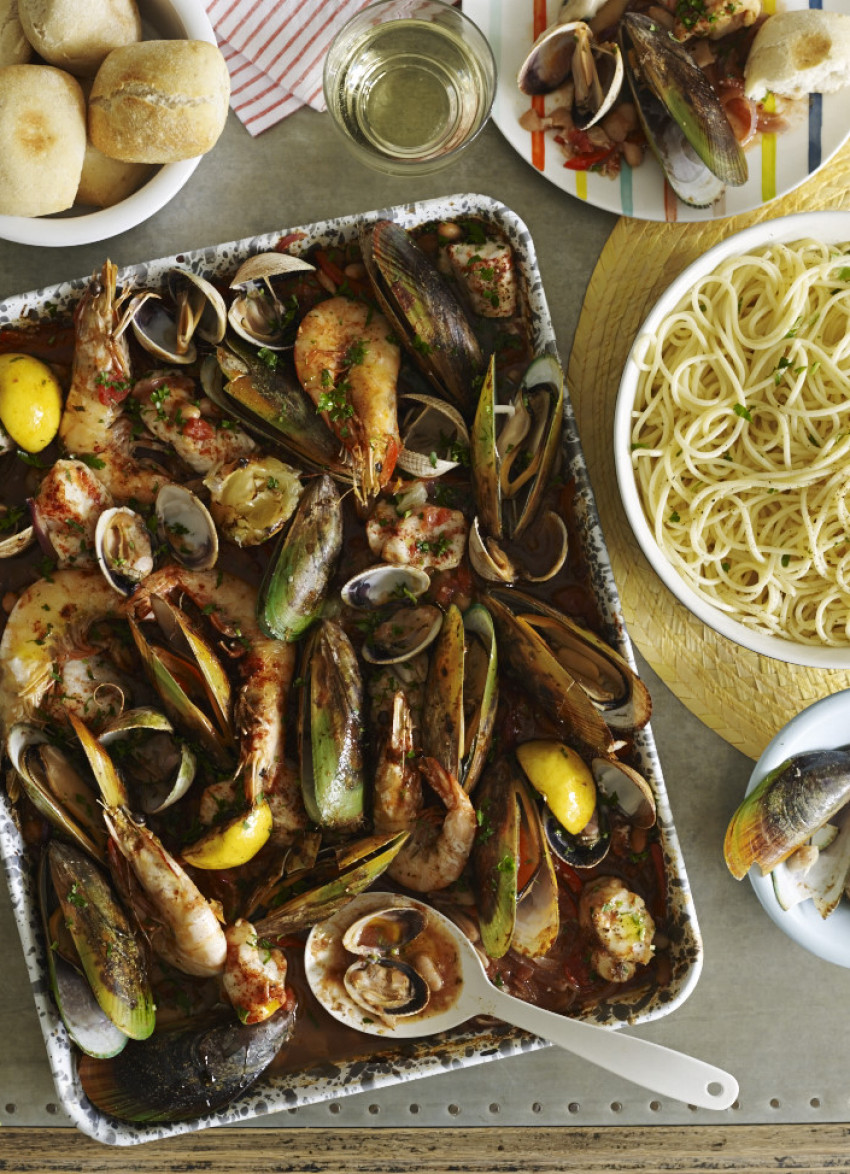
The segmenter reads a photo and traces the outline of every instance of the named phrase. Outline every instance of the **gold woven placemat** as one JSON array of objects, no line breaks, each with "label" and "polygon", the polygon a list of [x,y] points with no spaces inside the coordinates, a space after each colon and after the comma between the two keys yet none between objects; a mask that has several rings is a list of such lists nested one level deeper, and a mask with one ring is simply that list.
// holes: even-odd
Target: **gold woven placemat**
[{"label": "gold woven placemat", "polygon": [[588,286],[568,368],[568,386],[630,638],[653,669],[692,713],[749,757],[757,759],[768,742],[789,719],[814,700],[850,686],[850,672],[823,671],[794,666],[751,653],[709,629],[680,604],[655,575],[634,538],[620,502],[612,452],[613,418],[619,381],[626,357],[642,320],[661,293],[684,268],[715,244],[751,224],[796,212],[819,209],[850,209],[850,142],[825,167],[795,191],[754,212],[719,221],[681,225],[621,218],[607,241]]}]

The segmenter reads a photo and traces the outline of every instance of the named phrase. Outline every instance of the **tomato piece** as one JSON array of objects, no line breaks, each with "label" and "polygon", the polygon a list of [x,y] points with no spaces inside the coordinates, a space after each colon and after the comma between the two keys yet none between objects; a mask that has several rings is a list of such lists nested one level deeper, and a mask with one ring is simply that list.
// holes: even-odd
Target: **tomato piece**
[{"label": "tomato piece", "polygon": [[187,419],[183,424],[182,429],[182,434],[194,440],[202,441],[211,439],[215,434],[215,428],[209,421],[201,417]]}]

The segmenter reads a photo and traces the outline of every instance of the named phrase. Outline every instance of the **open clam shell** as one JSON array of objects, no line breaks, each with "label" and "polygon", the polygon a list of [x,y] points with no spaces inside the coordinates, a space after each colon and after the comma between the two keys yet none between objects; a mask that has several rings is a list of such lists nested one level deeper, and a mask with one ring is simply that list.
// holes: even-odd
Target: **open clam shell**
[{"label": "open clam shell", "polygon": [[361,958],[347,968],[343,976],[343,985],[350,998],[359,1006],[368,1012],[390,1023],[397,1018],[418,1014],[426,1007],[430,999],[430,989],[426,981],[413,966],[403,960],[385,957]]},{"label": "open clam shell", "polygon": [[197,348],[193,342],[180,336],[175,312],[163,302],[159,294],[147,290],[144,294],[138,295],[131,304],[132,314],[130,319],[133,332],[137,340],[144,349],[158,358],[169,363],[184,365],[193,363],[197,357]]},{"label": "open clam shell", "polygon": [[578,129],[587,129],[600,120],[613,105],[620,93],[624,75],[622,55],[617,45],[597,42],[589,25],[582,20],[555,23],[538,37],[520,68],[517,81],[520,90],[529,95],[548,94],[572,77],[574,87],[573,119]]},{"label": "open clam shell", "polygon": [[402,400],[419,406],[402,422],[401,433],[403,447],[397,459],[397,465],[413,477],[427,479],[438,477],[450,472],[469,459],[469,433],[462,415],[448,402],[429,396],[409,392]]},{"label": "open clam shell", "polygon": [[342,938],[342,946],[351,953],[367,956],[391,954],[414,940],[424,930],[426,920],[424,912],[412,906],[390,906],[385,909],[375,910],[357,919],[345,932]]},{"label": "open clam shell", "polygon": [[364,642],[361,651],[363,658],[370,663],[380,665],[394,664],[409,660],[427,648],[439,637],[443,623],[443,614],[437,606],[429,604],[419,604],[414,607],[404,606],[398,608],[372,631]]},{"label": "open clam shell", "polygon": [[341,597],[347,606],[360,610],[375,610],[404,598],[417,599],[430,588],[430,578],[424,570],[412,566],[384,563],[372,566],[352,577],[341,587]]},{"label": "open clam shell", "polygon": [[224,299],[218,289],[203,277],[187,269],[173,268],[166,274],[166,286],[175,304],[176,322],[176,347],[180,354],[189,349],[191,341],[195,334],[209,343],[218,344],[224,337],[227,325],[227,309]]},{"label": "open clam shell", "polygon": [[192,570],[209,570],[216,564],[219,551],[218,533],[214,521],[206,507],[195,494],[183,486],[167,482],[160,489],[155,500],[155,511],[161,540],[166,542],[177,561]]},{"label": "open clam shell", "polygon": [[116,507],[102,511],[98,518],[94,538],[97,561],[104,576],[113,588],[122,595],[127,596],[153,570],[154,562],[151,535],[144,518],[129,507]]},{"label": "open clam shell", "polygon": [[279,300],[272,285],[272,278],[287,276],[298,271],[311,271],[315,268],[312,264],[289,254],[273,252],[252,255],[239,267],[230,284],[230,289],[238,291],[232,300],[227,313],[228,323],[239,336],[256,347],[276,351],[292,345],[294,340],[294,316]]}]

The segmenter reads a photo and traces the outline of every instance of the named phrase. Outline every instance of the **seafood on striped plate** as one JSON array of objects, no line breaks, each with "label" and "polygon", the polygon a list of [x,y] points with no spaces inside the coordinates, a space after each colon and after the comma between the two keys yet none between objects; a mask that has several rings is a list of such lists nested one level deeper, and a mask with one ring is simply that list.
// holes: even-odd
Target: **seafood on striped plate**
[{"label": "seafood on striped plate", "polygon": [[[438,903],[477,939],[494,982],[567,1015],[611,998],[638,998],[668,980],[664,933],[667,899],[653,791],[635,766],[631,739],[650,720],[650,695],[628,662],[606,639],[582,558],[570,540],[578,517],[562,446],[564,376],[555,353],[534,354],[527,297],[500,229],[475,217],[405,228],[380,218],[334,249],[301,238],[245,260],[228,284],[170,271],[154,289],[126,283],[108,261],[79,299],[59,434],[9,510],[27,508],[43,552],[0,545],[9,608],[0,640],[0,721],[10,798],[42,867],[44,925],[57,928],[52,987],[71,1037],[84,1055],[80,1070],[86,1096],[105,1113],[131,1120],[184,1120],[210,1108],[197,1057],[206,1048],[225,1101],[258,1076],[314,1011],[295,962],[310,928],[378,880]],[[132,939],[132,986],[117,985],[118,936]],[[80,974],[89,996],[84,1029],[65,993]],[[162,1070],[162,1088],[180,1071],[184,1091],[167,1104],[151,1075]],[[634,910],[646,910],[639,944],[623,930]],[[104,910],[101,932],[80,911],[90,902]],[[229,1057],[251,1056],[239,1073]]]}]

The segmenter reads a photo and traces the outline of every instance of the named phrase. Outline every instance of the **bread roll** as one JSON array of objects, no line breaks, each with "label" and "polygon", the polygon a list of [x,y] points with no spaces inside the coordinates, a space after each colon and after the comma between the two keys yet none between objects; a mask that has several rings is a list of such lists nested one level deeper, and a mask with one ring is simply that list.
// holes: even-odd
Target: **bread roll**
[{"label": "bread roll", "polygon": [[193,157],[207,152],[219,138],[226,121],[230,91],[230,78],[224,58],[216,46],[204,41],[184,40],[144,41],[111,51],[94,78],[89,101],[89,137],[94,146],[112,158],[133,162],[166,163]]},{"label": "bread roll", "polygon": [[769,91],[791,99],[801,98],[810,93],[832,92],[850,84],[850,15],[813,9],[777,13],[769,17],[757,32],[745,65],[745,95],[759,101]]},{"label": "bread roll", "polygon": [[140,187],[155,170],[152,165],[141,163],[130,163],[109,158],[88,142],[86,150],[75,204],[102,208],[109,207],[128,197]]},{"label": "bread roll", "polygon": [[17,0],[0,0],[0,68],[7,65],[27,63],[31,55],[32,48],[24,33],[19,17]]},{"label": "bread roll", "polygon": [[134,0],[18,0],[20,20],[27,38],[38,53],[49,63],[75,74],[94,74],[111,49],[141,40],[141,19]]},{"label": "bread roll", "polygon": [[70,74],[50,66],[23,64],[0,68],[0,214],[35,216],[61,211],[72,206],[79,184],[86,144],[86,121],[84,97],[80,86]]}]

